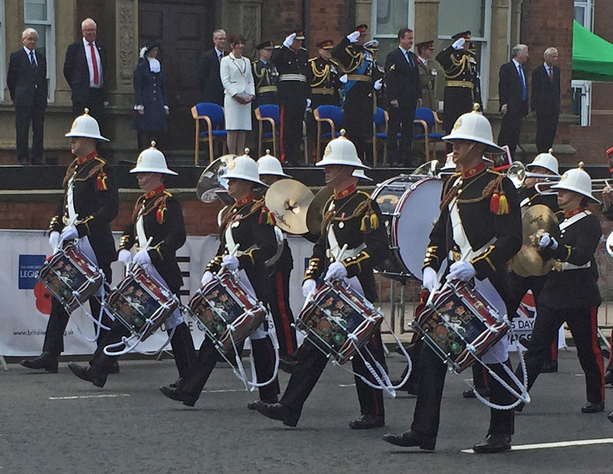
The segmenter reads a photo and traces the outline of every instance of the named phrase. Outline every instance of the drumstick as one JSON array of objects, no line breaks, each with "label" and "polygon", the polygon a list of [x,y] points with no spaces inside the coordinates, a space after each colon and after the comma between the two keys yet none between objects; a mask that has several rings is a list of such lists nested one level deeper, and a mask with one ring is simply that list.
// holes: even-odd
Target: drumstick
[{"label": "drumstick", "polygon": [[[78,214],[74,214],[76,215],[71,219],[69,220],[65,226],[65,228],[73,225],[78,219]],[[65,240],[61,239],[61,232],[60,235],[60,240],[58,241],[58,245],[54,250],[54,254],[55,254],[58,248],[62,247],[64,241]]]},{"label": "drumstick", "polygon": [[[148,240],[144,247],[139,250],[143,250],[148,251],[153,240],[153,236],[150,236]],[[130,266],[129,270],[127,268],[125,269],[129,271],[131,271],[134,266],[137,265],[136,263],[132,262]]]},{"label": "drumstick", "polygon": [[342,247],[336,260],[340,262],[343,260],[344,254],[346,251],[348,247],[348,244],[344,244],[344,246]]}]

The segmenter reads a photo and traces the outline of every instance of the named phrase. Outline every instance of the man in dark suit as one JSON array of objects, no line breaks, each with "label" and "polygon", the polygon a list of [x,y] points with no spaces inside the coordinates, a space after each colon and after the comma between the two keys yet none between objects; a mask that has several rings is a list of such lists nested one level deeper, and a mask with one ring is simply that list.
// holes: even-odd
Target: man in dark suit
[{"label": "man in dark suit", "polygon": [[538,153],[546,153],[552,148],[556,132],[560,110],[560,69],[556,65],[558,58],[558,49],[551,47],[545,50],[544,55],[544,63],[535,68],[532,74],[531,95],[531,109],[536,112],[537,126],[536,138],[535,140]]},{"label": "man in dark suit", "polygon": [[82,39],[70,45],[67,50],[63,70],[64,76],[72,91],[73,116],[77,117],[83,114],[85,108],[89,108],[89,114],[96,119],[103,129],[104,110],[106,99],[106,81],[105,77],[107,60],[106,50],[97,43],[97,24],[92,18],[86,18],[81,25]]},{"label": "man in dark suit", "polygon": [[508,145],[511,155],[513,158],[519,141],[523,119],[528,113],[528,104],[527,85],[525,75],[522,67],[529,57],[528,47],[522,44],[518,44],[512,48],[512,60],[502,65],[499,72],[499,91],[500,111],[502,115],[502,121],[498,139],[499,146]]},{"label": "man in dark suit", "polygon": [[[32,164],[42,164],[44,125],[44,116],[47,103],[46,61],[45,56],[35,50],[39,34],[33,28],[26,28],[22,34],[23,48],[11,54],[7,77],[7,83],[15,108],[16,140],[16,149],[19,163],[25,166]],[[31,159],[29,153],[29,136],[30,124],[32,124],[33,138]]]},{"label": "man in dark suit", "polygon": [[[399,30],[398,35],[399,46],[387,55],[385,65],[387,96],[388,101],[389,127],[387,138],[387,145],[389,161],[392,165],[399,164],[410,167],[412,158],[413,121],[415,116],[415,110],[422,95],[419,79],[418,59],[416,55],[409,50],[413,45],[414,36],[412,30],[405,28]],[[399,132],[401,135],[399,150],[397,136]]]},{"label": "man in dark suit", "polygon": [[227,54],[224,50],[226,39],[226,33],[223,29],[214,30],[213,37],[214,48],[204,53],[202,57],[198,78],[199,89],[202,91],[202,101],[205,102],[215,103],[223,107],[224,103],[224,89],[220,77],[220,62],[223,56]]}]

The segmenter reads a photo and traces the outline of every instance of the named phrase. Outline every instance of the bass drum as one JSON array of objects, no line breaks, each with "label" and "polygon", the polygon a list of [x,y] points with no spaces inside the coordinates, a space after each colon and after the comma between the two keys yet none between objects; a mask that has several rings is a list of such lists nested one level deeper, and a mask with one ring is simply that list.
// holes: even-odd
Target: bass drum
[{"label": "bass drum", "polygon": [[382,273],[392,278],[404,281],[411,276],[421,281],[421,272],[430,233],[440,213],[439,207],[443,185],[443,180],[431,177],[401,175],[390,179],[380,184],[372,194],[372,198],[379,206],[383,215],[391,246],[391,256],[375,268]]}]

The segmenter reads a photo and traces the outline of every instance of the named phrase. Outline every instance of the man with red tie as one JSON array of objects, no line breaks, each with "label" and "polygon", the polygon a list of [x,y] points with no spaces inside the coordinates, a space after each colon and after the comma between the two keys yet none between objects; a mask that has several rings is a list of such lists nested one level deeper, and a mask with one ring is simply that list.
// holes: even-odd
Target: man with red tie
[{"label": "man with red tie", "polygon": [[544,53],[544,63],[536,67],[532,73],[531,96],[531,109],[536,112],[537,128],[535,143],[536,143],[538,153],[546,153],[553,145],[557,127],[560,111],[560,70],[556,63],[558,59],[558,49],[549,46]]},{"label": "man with red tie", "polygon": [[89,108],[89,114],[96,119],[102,128],[106,95],[105,73],[106,69],[106,50],[97,43],[97,24],[92,18],[86,18],[81,25],[82,39],[70,45],[67,50],[63,70],[64,76],[70,87],[72,92],[73,117],[80,116],[85,108]]}]

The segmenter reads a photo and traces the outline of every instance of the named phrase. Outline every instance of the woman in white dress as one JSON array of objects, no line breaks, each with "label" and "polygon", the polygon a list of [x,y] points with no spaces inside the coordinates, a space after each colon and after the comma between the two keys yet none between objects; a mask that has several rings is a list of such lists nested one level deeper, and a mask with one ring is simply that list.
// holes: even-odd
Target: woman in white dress
[{"label": "woman in white dress", "polygon": [[225,115],[225,122],[227,133],[227,145],[229,153],[239,155],[243,154],[246,136],[246,132],[251,130],[251,102],[255,97],[255,91],[250,60],[242,55],[245,42],[243,36],[234,33],[230,38],[231,53],[220,61],[220,74],[225,93],[224,101]]}]

